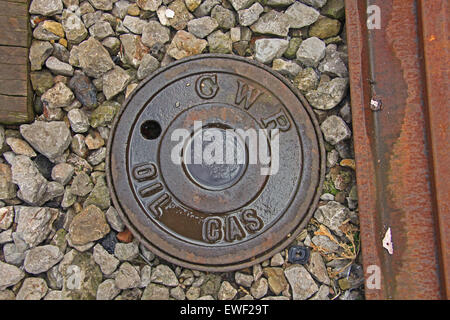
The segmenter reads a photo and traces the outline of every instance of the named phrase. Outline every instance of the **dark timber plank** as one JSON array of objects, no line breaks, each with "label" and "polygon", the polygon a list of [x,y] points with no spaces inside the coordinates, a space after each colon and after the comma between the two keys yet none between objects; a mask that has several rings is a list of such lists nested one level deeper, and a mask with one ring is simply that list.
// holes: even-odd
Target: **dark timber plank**
[{"label": "dark timber plank", "polygon": [[3,16],[13,17],[22,16],[27,17],[28,15],[27,4],[23,3],[16,3],[10,2],[0,1],[0,15]]},{"label": "dark timber plank", "polygon": [[28,5],[30,0],[0,0],[0,29],[5,30],[0,35],[0,123],[7,124],[18,124],[32,121],[33,117],[32,104],[32,97],[33,93],[29,79],[29,63],[28,59],[31,31],[29,24]]}]

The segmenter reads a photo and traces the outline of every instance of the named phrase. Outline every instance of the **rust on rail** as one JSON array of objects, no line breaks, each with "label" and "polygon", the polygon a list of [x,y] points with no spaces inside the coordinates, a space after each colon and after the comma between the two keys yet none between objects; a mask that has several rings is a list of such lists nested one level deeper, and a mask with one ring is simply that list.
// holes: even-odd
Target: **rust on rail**
[{"label": "rust on rail", "polygon": [[[366,285],[366,299],[444,299],[448,297],[449,284],[448,229],[449,223],[448,196],[449,192],[447,183],[449,167],[448,154],[448,70],[447,1],[405,1],[401,0],[369,1],[346,0],[346,12],[354,138],[357,172],[363,262],[365,270],[374,265],[381,269],[381,288]],[[367,7],[376,4],[381,11],[381,28],[367,30]],[[374,112],[370,101],[381,101],[382,109]],[[392,249],[387,250],[383,245],[389,230]]]}]

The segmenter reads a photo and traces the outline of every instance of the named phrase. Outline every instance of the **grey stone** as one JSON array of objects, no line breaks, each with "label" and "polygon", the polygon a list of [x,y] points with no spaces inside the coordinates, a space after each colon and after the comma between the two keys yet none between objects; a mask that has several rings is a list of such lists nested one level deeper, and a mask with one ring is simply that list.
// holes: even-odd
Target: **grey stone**
[{"label": "grey stone", "polygon": [[310,25],[314,23],[319,18],[320,14],[318,11],[313,8],[303,4],[303,3],[296,1],[288,8],[285,12],[290,28],[302,28]]},{"label": "grey stone", "polygon": [[311,276],[308,272],[303,266],[299,265],[295,265],[288,268],[284,271],[286,277],[292,289],[293,296],[293,300],[305,300],[310,297],[317,292],[319,288]]},{"label": "grey stone", "polygon": [[343,235],[342,231],[339,228],[342,226],[343,222],[347,220],[349,216],[349,209],[337,202],[333,201],[329,201],[326,205],[320,206],[316,211],[314,215],[315,219],[319,222],[323,224],[335,232],[339,235]]},{"label": "grey stone", "polygon": [[135,68],[138,68],[145,54],[149,53],[149,49],[142,43],[140,36],[136,35],[129,34],[125,34],[120,36],[120,40],[123,46],[124,54],[122,60],[125,63]]},{"label": "grey stone", "polygon": [[170,26],[170,24],[168,16],[173,16],[174,14],[173,10],[167,8],[166,6],[162,5],[156,11],[159,22],[164,26]]},{"label": "grey stone", "polygon": [[97,39],[97,40],[101,40],[107,37],[115,35],[114,34],[114,32],[109,22],[100,20],[90,27],[89,30],[90,35]]},{"label": "grey stone", "polygon": [[93,251],[93,258],[95,262],[99,265],[103,274],[108,275],[112,274],[117,268],[120,262],[119,260],[115,258],[112,254],[109,254],[99,243],[94,246]]},{"label": "grey stone", "polygon": [[35,247],[36,246],[45,240],[51,231],[52,225],[58,216],[59,214],[59,210],[45,207],[37,207],[15,206],[15,211],[17,227],[15,232],[13,233],[13,237],[16,244],[23,241],[29,248]]},{"label": "grey stone", "polygon": [[186,292],[186,296],[187,300],[195,300],[199,298],[200,297],[200,293],[201,289],[199,287],[195,287],[191,286]]},{"label": "grey stone", "polygon": [[283,296],[268,296],[270,297],[265,297],[260,300],[291,300],[287,297]]},{"label": "grey stone", "polygon": [[91,152],[92,153],[88,156],[87,160],[91,165],[95,166],[99,164],[105,160],[106,156],[106,147],[104,147]]},{"label": "grey stone", "polygon": [[12,224],[14,220],[14,207],[12,206],[8,206],[6,207],[0,208],[0,230],[5,230],[9,229]]},{"label": "grey stone", "polygon": [[316,8],[320,8],[324,6],[327,2],[327,0],[299,0],[302,2],[308,5],[312,6]]},{"label": "grey stone", "polygon": [[0,291],[0,301],[10,301],[15,300],[15,294],[10,290],[2,290],[4,291]]},{"label": "grey stone", "polygon": [[218,300],[233,300],[237,293],[237,290],[227,281],[223,281],[220,287],[218,294]]},{"label": "grey stone", "polygon": [[152,252],[145,248],[145,246],[141,243],[140,245],[141,257],[147,261],[147,263],[149,263],[155,259],[155,256]]},{"label": "grey stone", "polygon": [[156,58],[149,54],[146,54],[143,58],[137,72],[137,77],[140,81],[141,80],[145,78],[152,73],[158,69],[160,65],[159,61]]},{"label": "grey stone", "polygon": [[48,69],[53,73],[57,75],[69,76],[73,76],[74,71],[73,67],[69,64],[61,61],[55,57],[52,56],[47,59],[45,64]]},{"label": "grey stone", "polygon": [[105,181],[101,178],[95,185],[88,197],[82,206],[86,207],[90,205],[95,205],[101,209],[104,210],[108,209],[110,206],[110,193]]},{"label": "grey stone", "polygon": [[255,1],[256,0],[230,0],[229,2],[231,3],[233,7],[236,11],[241,10],[247,8],[252,5]]},{"label": "grey stone", "polygon": [[123,231],[125,226],[124,225],[120,217],[117,212],[117,211],[114,207],[110,207],[106,212],[106,218],[111,227],[116,231],[119,232]]},{"label": "grey stone", "polygon": [[218,28],[218,24],[216,20],[210,17],[206,16],[201,18],[191,20],[187,24],[188,31],[192,34],[199,38],[203,38],[205,37]]},{"label": "grey stone", "polygon": [[44,245],[33,248],[29,250],[25,258],[24,263],[24,267],[27,272],[33,274],[39,274],[47,271],[60,261],[62,260],[64,255],[61,251],[57,246],[49,245]]},{"label": "grey stone", "polygon": [[345,13],[345,4],[344,0],[328,0],[326,4],[323,7],[321,11],[322,14],[331,18],[337,19],[341,19],[344,17]]},{"label": "grey stone", "polygon": [[103,92],[107,100],[109,100],[124,90],[130,81],[131,79],[130,75],[124,70],[118,66],[115,66],[114,68],[107,72],[103,75]]},{"label": "grey stone", "polygon": [[144,26],[148,23],[144,20],[140,19],[140,18],[127,15],[125,17],[123,21],[123,25],[129,30],[133,33],[138,34],[142,34]]},{"label": "grey stone", "polygon": [[319,66],[319,71],[323,73],[327,74],[331,76],[335,76],[344,78],[348,76],[348,70],[340,55],[336,50],[336,45],[331,44],[326,47],[326,53],[325,57],[322,61]]},{"label": "grey stone", "polygon": [[25,124],[20,126],[20,131],[23,137],[39,152],[45,156],[51,161],[54,161],[63,154],[64,151],[69,147],[71,139],[70,131],[65,123],[61,121],[46,122],[40,121],[36,121],[29,125]]},{"label": "grey stone", "polygon": [[180,287],[170,288],[170,296],[177,300],[184,300],[186,299],[184,290]]},{"label": "grey stone", "polygon": [[135,3],[142,9],[148,11],[156,11],[162,3],[164,1],[160,0],[139,0]]},{"label": "grey stone", "polygon": [[41,300],[46,294],[48,290],[48,287],[44,279],[40,278],[26,278],[23,283],[18,293],[17,292],[16,300]]},{"label": "grey stone", "polygon": [[313,90],[316,90],[319,83],[319,77],[314,69],[310,67],[304,69],[299,72],[294,80],[294,84],[301,92],[305,94],[306,93]]},{"label": "grey stone", "polygon": [[99,41],[92,37],[87,40],[83,41],[78,47],[78,56],[80,67],[82,68],[86,75],[91,76],[89,77],[99,78],[105,73],[114,67],[115,65],[110,56],[108,52],[102,45]]},{"label": "grey stone", "polygon": [[119,39],[115,37],[107,37],[102,41],[102,45],[106,48],[111,55],[116,55],[119,53],[120,49],[121,43]]},{"label": "grey stone", "polygon": [[[90,28],[91,27],[98,21],[100,21],[102,13],[101,11],[96,11],[94,12],[90,12],[83,15],[82,18],[84,24],[86,28]],[[91,32],[91,36],[93,36]]]},{"label": "grey stone", "polygon": [[352,121],[352,117],[350,103],[347,101],[346,101],[341,109],[340,108],[339,114],[342,119],[347,123],[350,124]]},{"label": "grey stone", "polygon": [[117,112],[120,108],[120,104],[114,101],[107,101],[103,103],[92,112],[91,116],[90,123],[93,128],[95,128],[108,125],[112,123]]},{"label": "grey stone", "polygon": [[[148,286],[151,282],[151,279],[152,269],[150,265],[145,265],[141,268],[140,273],[141,282],[139,286],[140,288],[144,288]],[[182,289],[182,293],[184,296],[184,292]],[[178,287],[176,288],[180,288],[180,289],[182,288]],[[184,300],[184,297],[183,299],[180,300]]]},{"label": "grey stone", "polygon": [[25,274],[23,271],[15,266],[0,261],[0,275],[1,273],[0,282],[0,291],[4,290],[7,288],[16,284],[24,278]]},{"label": "grey stone", "polygon": [[42,175],[39,171],[35,164],[29,157],[19,155],[14,158],[14,161],[11,169],[12,175],[12,181],[18,185],[20,192],[20,198],[26,202],[33,205],[42,205],[43,201],[47,188],[48,182]]},{"label": "grey stone", "polygon": [[232,40],[231,40],[229,32],[225,33],[219,30],[217,30],[209,35],[207,38],[209,47],[209,52],[212,53],[231,53],[232,51]]},{"label": "grey stone", "polygon": [[[3,150],[5,147],[5,130],[3,125],[0,125],[0,153],[1,153],[5,150]],[[33,74],[32,72],[31,75]]]},{"label": "grey stone", "polygon": [[[53,87],[49,89],[41,96],[41,100],[45,106],[51,109],[58,108],[63,108],[71,105],[74,99],[74,95],[72,91],[62,82],[57,82]],[[52,127],[51,125],[47,127]]]},{"label": "grey stone", "polygon": [[255,41],[255,59],[260,62],[267,64],[273,61],[273,59],[281,57],[288,46],[289,42],[283,39],[259,39]]},{"label": "grey stone", "polygon": [[140,276],[138,272],[134,266],[127,262],[123,262],[120,266],[116,276],[115,281],[116,287],[122,290],[127,289],[137,288],[139,286],[141,281]]},{"label": "grey stone", "polygon": [[152,283],[147,286],[142,295],[141,300],[168,300],[169,298],[169,289],[166,287],[162,285]]},{"label": "grey stone", "polygon": [[[8,230],[1,232],[0,233],[0,244],[3,244],[8,243],[13,241],[12,234],[12,229],[8,229]],[[1,212],[0,214],[1,216]]]},{"label": "grey stone", "polygon": [[151,281],[154,283],[162,284],[166,286],[173,287],[177,286],[179,282],[174,272],[166,265],[161,264],[155,267],[152,272]]},{"label": "grey stone", "polygon": [[85,106],[91,108],[97,106],[97,90],[88,77],[81,73],[76,73],[74,77],[72,77],[69,83],[69,87],[73,90],[76,98]]},{"label": "grey stone", "polygon": [[268,0],[267,3],[268,6],[279,7],[284,7],[289,5],[296,1],[294,0]]},{"label": "grey stone", "polygon": [[170,41],[170,29],[164,26],[157,21],[152,20],[147,23],[144,27],[142,33],[142,43],[150,48],[157,43],[164,44]]},{"label": "grey stone", "polygon": [[78,157],[80,157],[84,158],[88,155],[88,150],[86,145],[84,136],[80,134],[75,134],[72,139],[70,147],[70,150]]},{"label": "grey stone", "polygon": [[286,19],[285,14],[274,10],[272,10],[267,13],[263,14],[258,20],[258,21],[251,26],[251,30],[256,33],[264,34],[268,34],[280,36],[284,37],[288,35],[290,25],[289,24],[289,19]]},{"label": "grey stone", "polygon": [[96,298],[97,289],[102,280],[102,274],[100,269],[93,259],[92,254],[85,252],[79,252],[74,249],[66,253],[59,265],[59,270],[63,278],[62,296],[64,300],[92,300]]},{"label": "grey stone", "polygon": [[131,261],[138,257],[139,253],[138,243],[134,242],[129,242],[131,243],[117,243],[114,250],[114,255],[121,261]]},{"label": "grey stone", "polygon": [[337,106],[341,102],[345,95],[347,91],[348,87],[348,78],[335,78],[330,81],[321,81],[317,90],[313,90],[308,92],[305,96],[310,104],[315,108],[321,110],[329,110]]},{"label": "grey stone", "polygon": [[321,129],[323,134],[326,141],[333,145],[335,145],[351,137],[351,131],[350,129],[342,118],[333,115],[328,117],[321,125]]},{"label": "grey stone", "polygon": [[274,60],[273,59],[272,69],[287,77],[292,78],[296,77],[302,70],[302,68],[296,63],[292,61],[287,61],[283,59],[278,58]]},{"label": "grey stone", "polygon": [[62,23],[65,33],[67,39],[70,43],[77,44],[84,40],[88,36],[88,32],[83,22],[78,15],[67,10],[64,10],[62,18],[63,18]]},{"label": "grey stone", "polygon": [[37,25],[37,26],[33,31],[33,38],[39,40],[49,41],[52,40],[56,41],[59,40],[60,36],[52,32],[52,31],[45,27],[45,20]]},{"label": "grey stone", "polygon": [[313,37],[305,40],[301,43],[297,52],[296,56],[299,61],[306,66],[317,67],[319,63],[325,56],[325,43],[321,40],[315,37]]},{"label": "grey stone", "polygon": [[208,43],[206,40],[200,39],[189,33],[183,30],[179,30],[175,35],[173,39],[167,50],[168,55],[172,57],[177,60],[183,58],[193,55],[200,54],[206,47]]},{"label": "grey stone", "polygon": [[284,259],[281,253],[277,253],[271,258],[270,262],[270,266],[275,267],[282,266],[284,263]]},{"label": "grey stone", "polygon": [[42,66],[46,60],[52,53],[54,49],[51,43],[47,41],[43,41],[33,40],[29,51],[29,58],[31,65],[31,71],[40,70],[42,69]]},{"label": "grey stone", "polygon": [[221,2],[220,0],[205,0],[200,2],[202,3],[195,9],[194,13],[195,17],[202,17],[210,14],[213,8],[218,5],[222,3]]},{"label": "grey stone", "polygon": [[[331,240],[326,236],[319,235],[315,235],[311,240],[312,243],[316,246],[326,250],[326,251],[332,253],[334,252],[338,252],[339,248],[340,248],[338,244],[337,244]],[[305,243],[306,245],[306,240]]]},{"label": "grey stone", "polygon": [[329,285],[330,281],[325,264],[322,257],[320,253],[319,253],[315,251],[311,253],[309,262],[306,266],[307,270],[321,283]]},{"label": "grey stone", "polygon": [[49,290],[47,294],[45,296],[43,300],[62,300],[63,296],[62,295],[62,291],[60,290]]},{"label": "grey stone", "polygon": [[185,0],[186,7],[187,7],[189,11],[193,12],[196,8],[197,9],[200,4],[205,1],[199,0]]},{"label": "grey stone", "polygon": [[24,155],[30,157],[35,157],[36,155],[35,151],[30,147],[28,143],[23,140],[19,138],[12,137],[8,137],[7,139],[6,137],[6,143],[16,155]]},{"label": "grey stone", "polygon": [[288,284],[284,274],[282,268],[276,267],[267,267],[269,268],[264,268],[264,273],[268,280],[268,284],[270,289],[275,295],[279,295],[282,292],[288,288]]},{"label": "grey stone", "polygon": [[236,23],[235,15],[234,15],[233,11],[230,10],[223,7],[219,5],[217,5],[212,9],[211,13],[211,17],[217,21],[219,28],[224,29],[230,29],[234,27]]},{"label": "grey stone", "polygon": [[95,8],[99,10],[102,10],[107,11],[112,10],[113,5],[114,1],[112,0],[89,0],[90,4]]},{"label": "grey stone", "polygon": [[260,3],[256,2],[247,9],[239,10],[238,12],[239,22],[241,26],[249,26],[256,22],[261,14],[265,11],[263,7]]},{"label": "grey stone", "polygon": [[57,42],[53,43],[54,50],[52,54],[55,57],[62,62],[67,63],[68,63],[70,58],[70,54],[66,47],[65,47],[59,43],[55,43]]},{"label": "grey stone", "polygon": [[72,131],[76,133],[82,133],[87,132],[90,126],[89,119],[88,117],[83,110],[79,109],[73,109],[68,112],[68,119],[70,123]]},{"label": "grey stone", "polygon": [[317,293],[311,298],[308,300],[331,300],[328,298],[329,292],[330,294],[330,289],[329,287],[325,285],[321,285]]},{"label": "grey stone", "polygon": [[261,277],[253,283],[250,289],[250,291],[252,295],[255,299],[260,299],[266,295],[268,290],[268,283],[266,279],[262,277]]},{"label": "grey stone", "polygon": [[102,238],[110,232],[110,229],[103,212],[99,208],[94,205],[91,205],[86,208],[80,213],[75,216],[72,221],[69,228],[69,235],[71,242],[75,245],[82,246],[94,241],[98,240]]},{"label": "grey stone", "polygon": [[63,285],[63,279],[62,275],[59,271],[59,265],[56,264],[46,272],[49,289],[50,288],[56,290],[61,290]]},{"label": "grey stone", "polygon": [[[177,30],[181,30],[185,28],[188,22],[194,18],[192,14],[188,11],[184,2],[184,0],[175,0],[169,4],[168,8],[174,12],[173,17],[168,19],[170,26]],[[166,15],[167,17],[167,13],[166,11]]]},{"label": "grey stone", "polygon": [[[13,183],[12,178],[12,174],[11,167],[7,164],[2,164],[4,163],[0,164],[0,199],[10,199],[15,197],[16,195],[16,185]],[[15,153],[11,152],[10,153],[15,157]],[[0,219],[0,221],[0,230],[2,223]],[[5,153],[4,156],[9,153]]]},{"label": "grey stone", "polygon": [[80,172],[75,176],[71,185],[71,193],[78,196],[84,196],[88,194],[92,191],[93,187],[93,184],[89,176],[84,172]]},{"label": "grey stone", "polygon": [[33,0],[30,5],[29,12],[32,14],[36,14],[46,16],[51,16],[62,13],[63,8],[63,4],[61,0]]},{"label": "grey stone", "polygon": [[116,287],[115,280],[113,279],[108,279],[99,284],[96,295],[96,300],[112,300],[120,293],[120,289]]},{"label": "grey stone", "polygon": [[13,243],[8,243],[3,246],[3,248],[4,260],[9,264],[17,266],[22,266],[26,254],[25,253],[24,248]]},{"label": "grey stone", "polygon": [[252,275],[245,274],[240,272],[236,272],[235,275],[235,280],[238,285],[241,285],[245,287],[250,287],[253,281],[254,280]]}]

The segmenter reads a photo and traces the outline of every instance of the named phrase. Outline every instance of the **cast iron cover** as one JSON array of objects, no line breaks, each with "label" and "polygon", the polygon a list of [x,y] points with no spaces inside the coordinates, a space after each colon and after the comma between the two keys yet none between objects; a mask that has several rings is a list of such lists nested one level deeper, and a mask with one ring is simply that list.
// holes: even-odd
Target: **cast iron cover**
[{"label": "cast iron cover", "polygon": [[[168,261],[182,266],[205,271],[228,271],[243,268],[265,260],[286,247],[302,230],[315,210],[322,187],[325,168],[325,152],[318,122],[306,100],[287,80],[264,65],[240,57],[229,55],[207,54],[180,60],[159,70],[143,81],[126,100],[115,121],[108,144],[107,174],[114,205],[127,226],[138,239],[153,252]],[[243,161],[234,164],[200,163],[190,160],[197,150],[208,151],[208,143],[202,142],[196,150],[194,139],[199,133],[203,137],[217,133],[225,135],[230,132],[235,149],[233,155]],[[259,146],[267,142],[270,162],[254,161],[255,152],[250,137],[243,136],[249,129],[258,132],[263,138]],[[184,139],[176,140],[178,129],[184,129],[190,134]],[[273,164],[273,174],[261,173]],[[278,151],[273,138],[278,134]],[[190,159],[186,150],[194,150]],[[275,167],[275,159],[279,160],[279,167]],[[230,144],[222,141],[225,149]]]}]

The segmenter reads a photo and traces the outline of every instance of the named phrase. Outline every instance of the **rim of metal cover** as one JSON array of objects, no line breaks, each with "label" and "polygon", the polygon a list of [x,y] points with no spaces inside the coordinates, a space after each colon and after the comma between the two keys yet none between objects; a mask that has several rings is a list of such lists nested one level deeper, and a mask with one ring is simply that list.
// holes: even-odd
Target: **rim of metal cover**
[{"label": "rim of metal cover", "polygon": [[[291,84],[288,80],[268,67],[258,62],[234,55],[220,54],[202,54],[178,60],[164,67],[159,69],[150,75],[138,85],[124,102],[113,123],[107,147],[107,154],[106,169],[107,181],[110,191],[113,204],[117,210],[121,218],[125,224],[137,239],[148,249],[166,261],[188,268],[205,271],[220,272],[232,271],[248,267],[266,260],[278,252],[284,249],[293,241],[304,228],[309,221],[317,207],[325,176],[325,151],[323,139],[319,125],[312,109],[307,101],[301,93],[295,88]],[[267,72],[282,82],[283,85],[294,94],[301,103],[308,116],[315,133],[316,141],[319,150],[317,150],[319,161],[316,169],[320,171],[317,176],[317,184],[314,190],[311,187],[308,191],[312,193],[311,200],[306,210],[301,211],[291,206],[285,211],[295,211],[295,217],[301,216],[299,223],[295,227],[289,228],[293,231],[287,233],[281,240],[273,241],[269,235],[267,242],[272,242],[269,249],[249,259],[241,260],[237,254],[234,263],[220,264],[210,264],[206,261],[203,263],[194,263],[188,260],[190,258],[183,259],[170,253],[170,246],[157,247],[153,244],[143,235],[138,230],[130,221],[124,211],[123,201],[126,197],[120,201],[120,192],[116,192],[112,176],[111,163],[111,147],[115,138],[117,126],[126,108],[133,99],[140,89],[157,76],[168,71],[173,68],[182,64],[198,60],[203,60],[209,58],[229,59],[231,64],[235,61],[246,63],[263,71]],[[271,232],[272,226],[263,233]],[[238,246],[245,248],[245,244],[239,244]],[[293,198],[296,199],[297,195]]]}]

